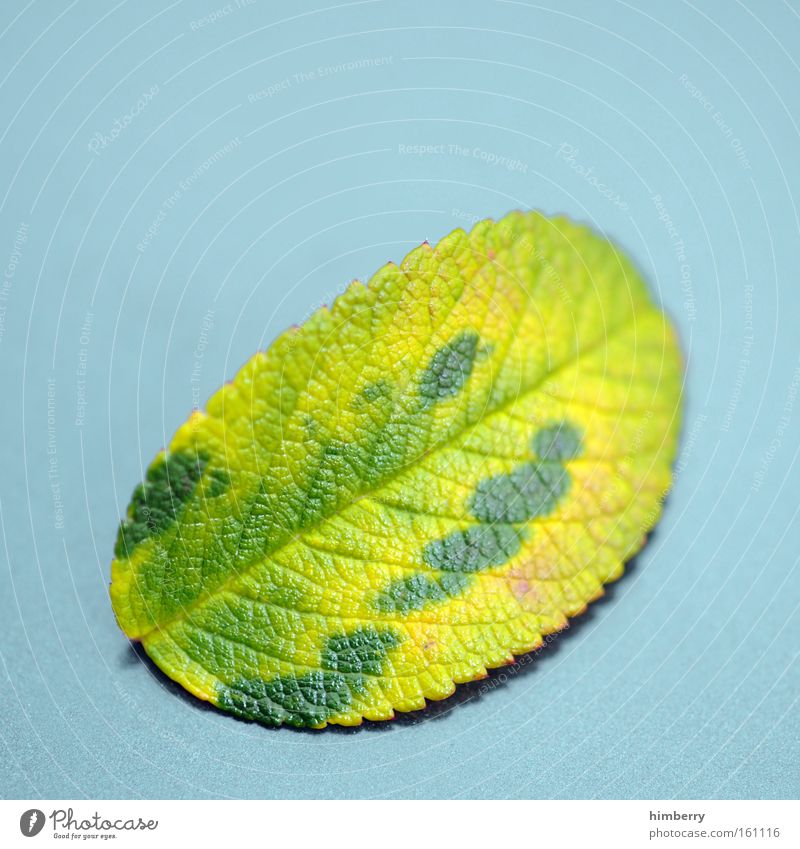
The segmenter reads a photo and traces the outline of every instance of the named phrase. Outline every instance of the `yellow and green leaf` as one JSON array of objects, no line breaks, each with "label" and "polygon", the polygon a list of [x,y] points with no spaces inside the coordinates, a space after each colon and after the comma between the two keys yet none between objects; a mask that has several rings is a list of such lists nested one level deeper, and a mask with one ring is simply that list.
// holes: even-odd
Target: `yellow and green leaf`
[{"label": "yellow and green leaf", "polygon": [[391,718],[395,711],[415,710],[539,645],[602,593],[604,583],[616,579],[657,520],[670,481],[679,425],[681,362],[674,332],[628,259],[610,241],[565,219],[518,212],[414,249],[400,266],[388,263],[366,285],[356,282],[338,300],[258,353],[184,425],[152,463],[119,529],[110,592],[118,622],[164,672],[197,696],[241,717],[268,723],[317,727]]}]

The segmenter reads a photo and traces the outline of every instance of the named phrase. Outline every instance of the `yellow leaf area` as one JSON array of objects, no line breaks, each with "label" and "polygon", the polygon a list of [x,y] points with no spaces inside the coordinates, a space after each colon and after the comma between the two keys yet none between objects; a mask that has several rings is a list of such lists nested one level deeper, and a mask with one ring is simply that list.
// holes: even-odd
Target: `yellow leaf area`
[{"label": "yellow leaf area", "polygon": [[395,711],[412,711],[534,648],[602,593],[603,584],[618,577],[660,514],[676,449],[682,370],[675,334],[628,259],[606,239],[565,219],[518,212],[414,249],[402,263],[385,265],[366,285],[356,282],[337,301],[257,354],[182,427],[150,467],[120,526],[110,592],[120,626],[170,676],[191,692],[238,716],[270,724],[318,727],[392,718]]}]

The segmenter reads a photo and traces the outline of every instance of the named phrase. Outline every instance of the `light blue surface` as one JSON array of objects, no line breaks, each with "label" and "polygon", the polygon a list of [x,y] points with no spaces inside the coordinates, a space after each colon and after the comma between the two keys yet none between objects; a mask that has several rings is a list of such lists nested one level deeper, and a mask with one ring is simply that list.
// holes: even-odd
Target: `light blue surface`
[{"label": "light blue surface", "polygon": [[[14,797],[392,796],[451,797],[797,797],[800,786],[798,555],[800,235],[793,191],[800,183],[800,21],[795,3],[565,2],[462,2],[244,3],[202,26],[198,22],[225,2],[4,3],[0,25],[0,265],[0,366],[3,375],[0,606],[2,795]],[[629,574],[552,648],[489,693],[446,705],[436,717],[347,733],[275,731],[239,722],[177,694],[134,653],[115,625],[106,591],[118,518],[145,466],[190,411],[278,333],[336,295],[344,284],[475,217],[496,216],[520,205],[590,220],[631,250],[680,327],[688,365],[683,451],[663,522]],[[410,145],[444,145],[443,152],[409,154]]]}]

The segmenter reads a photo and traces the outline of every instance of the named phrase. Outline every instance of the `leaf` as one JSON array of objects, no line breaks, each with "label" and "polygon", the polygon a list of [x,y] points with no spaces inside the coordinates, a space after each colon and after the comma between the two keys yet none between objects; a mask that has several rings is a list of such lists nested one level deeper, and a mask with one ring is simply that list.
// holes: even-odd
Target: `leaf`
[{"label": "leaf", "polygon": [[386,719],[450,695],[456,686],[535,648],[584,609],[642,545],[669,487],[679,424],[681,364],[674,333],[627,258],[599,235],[566,220],[516,212],[413,250],[399,267],[388,263],[365,285],[355,282],[340,299],[257,354],[184,425],[150,467],[120,526],[110,592],[119,624],[166,673],[195,695],[241,717],[273,725],[320,726]]}]

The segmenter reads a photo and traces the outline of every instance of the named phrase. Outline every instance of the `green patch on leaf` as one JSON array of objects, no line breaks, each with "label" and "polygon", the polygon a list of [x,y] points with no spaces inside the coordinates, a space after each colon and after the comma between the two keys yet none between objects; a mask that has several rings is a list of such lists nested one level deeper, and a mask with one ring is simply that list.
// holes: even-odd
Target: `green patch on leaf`
[{"label": "green patch on leaf", "polygon": [[251,678],[242,678],[229,685],[221,687],[218,692],[219,705],[239,717],[258,721],[271,725],[288,724],[301,727],[322,725],[332,716],[347,710],[354,696],[366,692],[366,676],[380,676],[387,652],[401,643],[399,637],[392,632],[365,626],[348,633],[330,637],[320,657],[321,669],[298,675],[283,675],[267,681]]},{"label": "green patch on leaf", "polygon": [[509,524],[478,525],[456,530],[442,538],[434,540],[426,545],[423,552],[423,561],[434,569],[450,572],[474,572],[505,563],[519,551],[521,540],[521,533]]},{"label": "green patch on leaf", "polygon": [[181,507],[191,496],[201,477],[208,460],[207,455],[184,452],[174,452],[168,454],[149,468],[145,479],[134,492],[127,517],[120,525],[115,551],[117,557],[127,557],[138,543],[165,530],[174,522]]},{"label": "green patch on leaf", "polygon": [[532,441],[532,447],[537,456],[543,460],[566,461],[574,459],[580,456],[582,452],[582,437],[577,428],[568,421],[564,421],[542,428],[536,433]]},{"label": "green patch on leaf", "polygon": [[229,473],[221,469],[210,469],[207,473],[204,490],[205,497],[210,498],[215,498],[225,492],[232,482]]},{"label": "green patch on leaf", "polygon": [[462,593],[470,585],[470,576],[457,572],[435,575],[419,572],[407,578],[391,582],[386,589],[377,594],[374,601],[375,608],[383,612],[404,614],[422,609],[430,604],[443,602]]},{"label": "green patch on leaf", "polygon": [[561,498],[568,492],[570,485],[570,475],[559,462],[540,461],[521,464],[509,473],[492,476],[480,481],[470,503],[471,513],[483,522],[502,522],[521,523],[551,513]]},{"label": "green patch on leaf", "polygon": [[480,338],[477,332],[470,330],[465,330],[437,350],[421,377],[419,391],[423,407],[430,407],[442,400],[457,394],[464,385],[472,372],[478,350]]},{"label": "green patch on leaf", "polygon": [[346,711],[352,700],[351,685],[343,675],[320,671],[315,671],[297,676],[281,676],[269,681],[257,679],[239,679],[230,685],[220,687],[217,695],[218,706],[243,719],[253,720],[274,726],[286,724],[298,727],[314,727],[322,725],[332,716]]},{"label": "green patch on leaf", "polygon": [[322,667],[329,670],[358,675],[364,674],[379,675],[388,650],[397,646],[400,641],[397,635],[388,630],[378,630],[369,626],[359,628],[348,634],[331,637],[321,657]]},{"label": "green patch on leaf", "polygon": [[392,386],[388,381],[381,379],[365,386],[356,397],[357,406],[365,402],[372,403],[391,398],[392,392]]}]

